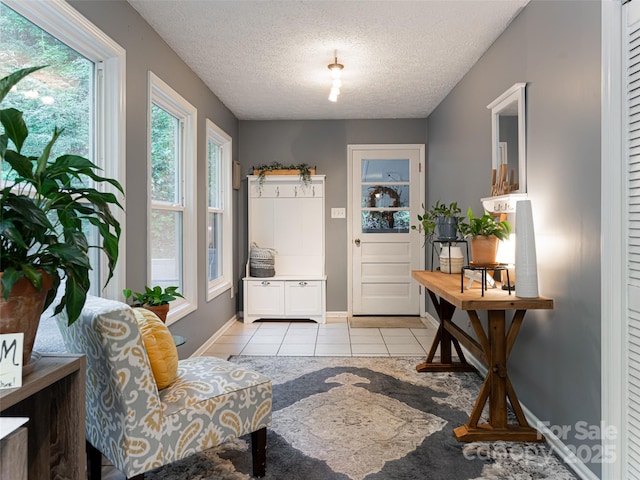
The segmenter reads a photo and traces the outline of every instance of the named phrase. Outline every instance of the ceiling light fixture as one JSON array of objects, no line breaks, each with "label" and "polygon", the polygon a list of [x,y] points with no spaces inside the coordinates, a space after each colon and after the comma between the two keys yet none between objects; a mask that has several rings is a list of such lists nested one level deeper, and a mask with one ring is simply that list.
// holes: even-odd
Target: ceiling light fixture
[{"label": "ceiling light fixture", "polygon": [[334,63],[328,65],[329,70],[331,71],[331,76],[333,80],[331,90],[328,99],[333,102],[336,102],[339,94],[340,94],[340,87],[342,86],[342,82],[340,78],[344,65],[338,63],[337,58],[337,52],[334,52]]}]

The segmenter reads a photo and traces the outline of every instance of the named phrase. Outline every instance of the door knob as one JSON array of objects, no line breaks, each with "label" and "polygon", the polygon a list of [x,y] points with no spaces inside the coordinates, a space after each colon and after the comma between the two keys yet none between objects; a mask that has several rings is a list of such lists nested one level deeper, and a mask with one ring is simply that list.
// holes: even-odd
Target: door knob
[{"label": "door knob", "polygon": [[361,242],[361,240],[359,239],[355,239],[354,243],[359,247]]}]

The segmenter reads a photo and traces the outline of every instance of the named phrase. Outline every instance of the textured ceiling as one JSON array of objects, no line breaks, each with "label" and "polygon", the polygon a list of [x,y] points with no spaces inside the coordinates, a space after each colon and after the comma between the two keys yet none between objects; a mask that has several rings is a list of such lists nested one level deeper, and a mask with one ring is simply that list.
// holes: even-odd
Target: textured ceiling
[{"label": "textured ceiling", "polygon": [[[238,118],[243,120],[306,119],[418,118],[426,118],[503,31],[529,0],[385,0],[127,0]],[[336,103],[327,101],[332,79],[326,65],[333,62],[334,50],[343,66],[341,95]]]}]

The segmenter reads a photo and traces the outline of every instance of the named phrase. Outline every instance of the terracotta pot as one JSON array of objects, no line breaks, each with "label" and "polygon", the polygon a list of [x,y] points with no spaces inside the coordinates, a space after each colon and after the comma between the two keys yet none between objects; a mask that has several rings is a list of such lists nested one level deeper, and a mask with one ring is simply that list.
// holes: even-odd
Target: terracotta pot
[{"label": "terracotta pot", "polygon": [[471,239],[470,246],[471,251],[472,263],[475,266],[497,266],[496,259],[499,239],[494,236],[478,236]]},{"label": "terracotta pot", "polygon": [[[15,283],[7,301],[2,294],[2,288],[0,283],[0,334],[17,333],[24,333],[23,352],[23,368],[29,364],[37,331],[47,294],[53,284],[53,277],[43,272],[42,290],[38,291],[28,279],[24,278]],[[4,273],[0,272],[0,279]]]},{"label": "terracotta pot", "polygon": [[143,308],[144,308],[151,311],[162,320],[163,323],[166,323],[166,319],[170,306],[169,304],[163,304],[165,305],[152,306],[148,305],[144,305]]}]

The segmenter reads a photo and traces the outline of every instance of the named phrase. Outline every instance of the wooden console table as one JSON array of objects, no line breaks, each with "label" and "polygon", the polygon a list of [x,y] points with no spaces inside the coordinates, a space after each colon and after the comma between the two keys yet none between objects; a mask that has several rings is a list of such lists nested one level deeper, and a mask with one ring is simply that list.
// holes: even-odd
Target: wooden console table
[{"label": "wooden console table", "polygon": [[40,480],[45,478],[77,480],[86,479],[85,432],[85,356],[67,354],[57,355],[42,355],[36,364],[33,372],[23,378],[23,385],[18,388],[0,390],[0,411],[3,416],[29,417],[27,425],[28,443],[28,478]]},{"label": "wooden console table", "polygon": [[[481,286],[476,281],[470,289],[460,290],[460,276],[428,271],[412,271],[413,278],[426,288],[437,312],[440,325],[425,362],[416,367],[418,372],[475,371],[474,367],[466,361],[460,344],[466,348],[479,360],[487,366],[488,372],[467,423],[453,430],[457,441],[494,441],[498,440],[535,442],[544,440],[543,436],[528,424],[508,375],[507,362],[527,309],[553,309],[553,300],[545,297],[531,298],[519,298],[499,288],[486,290],[481,297]],[[456,308],[466,311],[478,340],[474,339],[451,321]],[[510,403],[517,419],[518,424],[509,424],[507,418],[507,398]],[[489,424],[478,423],[487,400],[489,404]],[[487,329],[485,330],[477,312],[485,309],[488,313]],[[506,310],[515,310],[508,332],[506,328]],[[460,360],[455,363],[452,358],[452,345]],[[440,345],[440,361],[434,361],[435,352]]]}]

